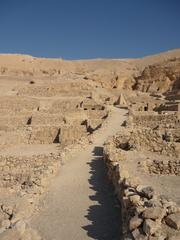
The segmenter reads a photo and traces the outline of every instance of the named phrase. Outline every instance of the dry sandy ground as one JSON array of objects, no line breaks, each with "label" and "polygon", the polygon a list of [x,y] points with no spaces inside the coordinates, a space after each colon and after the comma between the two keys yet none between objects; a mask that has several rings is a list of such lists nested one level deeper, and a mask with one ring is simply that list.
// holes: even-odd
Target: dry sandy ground
[{"label": "dry sandy ground", "polygon": [[119,239],[120,219],[120,210],[113,195],[112,186],[108,183],[104,163],[102,159],[104,141],[110,136],[114,135],[121,127],[121,125],[126,118],[126,110],[114,108],[112,114],[106,127],[101,129],[99,134],[96,137],[92,145],[87,146],[87,148],[74,155],[62,168],[59,174],[50,186],[49,191],[41,202],[40,207],[40,212],[33,217],[30,223],[32,227],[38,230],[42,237],[43,237],[47,240],[84,240],[89,239],[108,240]]}]

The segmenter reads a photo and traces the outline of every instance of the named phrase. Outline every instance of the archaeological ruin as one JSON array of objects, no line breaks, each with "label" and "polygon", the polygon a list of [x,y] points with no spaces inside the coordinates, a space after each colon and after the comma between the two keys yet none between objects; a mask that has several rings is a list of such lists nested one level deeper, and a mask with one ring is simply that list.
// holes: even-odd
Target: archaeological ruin
[{"label": "archaeological ruin", "polygon": [[[80,187],[76,181],[84,171],[77,167],[80,160],[79,153],[89,151],[93,160],[92,151],[97,145],[103,149],[102,160],[105,164],[105,171],[108,178],[113,187],[114,194],[119,206],[117,210],[121,220],[119,227],[120,233],[116,239],[153,240],[180,240],[180,90],[180,49],[156,55],[139,59],[66,61],[62,59],[52,59],[38,58],[27,55],[0,55],[0,240],[22,240],[31,239],[36,240],[45,239],[40,230],[31,224],[34,214],[41,215],[42,208],[38,208],[58,175],[60,180],[65,165],[78,163],[72,170],[75,176],[71,183]],[[89,163],[82,157],[87,174],[93,174]],[[92,182],[89,175],[87,181]]]}]

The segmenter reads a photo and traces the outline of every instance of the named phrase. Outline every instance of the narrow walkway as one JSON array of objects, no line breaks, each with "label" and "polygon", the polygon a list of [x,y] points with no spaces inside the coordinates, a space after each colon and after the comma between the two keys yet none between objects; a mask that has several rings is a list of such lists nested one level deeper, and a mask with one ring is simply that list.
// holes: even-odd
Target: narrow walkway
[{"label": "narrow walkway", "polygon": [[41,212],[34,216],[31,222],[32,227],[38,230],[42,237],[43,237],[47,240],[84,240],[88,239],[107,240],[119,240],[120,218],[120,210],[113,194],[112,186],[109,183],[107,179],[104,163],[102,159],[104,141],[110,136],[115,134],[121,127],[121,125],[126,118],[126,110],[114,108],[108,125],[104,130],[100,130],[101,132],[95,140],[93,144],[80,152],[64,165],[58,176],[54,180],[52,185],[44,200],[44,207]]}]

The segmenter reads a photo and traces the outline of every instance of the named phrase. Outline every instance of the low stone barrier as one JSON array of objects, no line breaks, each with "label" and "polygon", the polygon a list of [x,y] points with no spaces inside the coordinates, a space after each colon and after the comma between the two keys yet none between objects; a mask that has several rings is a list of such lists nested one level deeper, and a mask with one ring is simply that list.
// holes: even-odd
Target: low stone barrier
[{"label": "low stone barrier", "polygon": [[155,160],[151,161],[147,161],[146,164],[148,169],[150,173],[155,174],[171,175],[175,175],[180,176],[180,160]]},{"label": "low stone barrier", "polygon": [[115,189],[116,194],[121,206],[121,223],[122,235],[121,239],[128,240],[132,239],[139,240],[176,240],[180,239],[180,207],[174,202],[164,196],[160,196],[156,194],[154,190],[151,186],[143,185],[140,179],[136,177],[130,177],[128,171],[125,167],[124,161],[126,161],[124,156],[122,152],[118,150],[118,154],[111,144],[106,144],[104,150],[104,160],[107,166],[107,170],[108,176],[110,180],[113,184]]}]

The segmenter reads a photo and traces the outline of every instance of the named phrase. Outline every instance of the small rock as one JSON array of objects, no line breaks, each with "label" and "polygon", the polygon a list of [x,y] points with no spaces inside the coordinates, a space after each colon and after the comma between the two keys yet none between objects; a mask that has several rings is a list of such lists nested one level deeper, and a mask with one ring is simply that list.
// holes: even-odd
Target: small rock
[{"label": "small rock", "polygon": [[131,197],[130,195],[130,200],[133,205],[138,206],[142,205],[142,203],[141,199],[139,195],[132,195]]},{"label": "small rock", "polygon": [[165,220],[166,224],[171,227],[175,229],[180,230],[180,213],[176,213],[174,214],[168,215]]},{"label": "small rock", "polygon": [[144,207],[143,206],[140,206],[136,207],[135,211],[138,215],[142,213],[144,211]]},{"label": "small rock", "polygon": [[172,214],[180,212],[179,211],[179,207],[178,207],[175,205],[170,205],[167,209],[168,214]]},{"label": "small rock", "polygon": [[143,213],[143,218],[148,219],[154,219],[154,220],[158,219],[162,219],[166,214],[166,210],[162,208],[158,207],[150,207],[152,208],[147,208]]},{"label": "small rock", "polygon": [[129,197],[123,197],[123,204],[125,209],[126,207],[126,209],[130,207],[131,203],[130,205],[130,201]]},{"label": "small rock", "polygon": [[142,224],[143,220],[137,216],[136,216],[132,218],[131,217],[129,224],[129,230],[131,231],[137,228]]},{"label": "small rock", "polygon": [[156,222],[150,219],[145,219],[143,226],[143,230],[146,235],[153,235],[156,231],[160,229],[160,225]]},{"label": "small rock", "polygon": [[162,226],[160,229],[156,231],[154,235],[156,238],[161,240],[162,238],[162,240],[167,239],[167,231],[166,233],[165,228],[164,230]]},{"label": "small rock", "polygon": [[157,197],[154,197],[148,201],[149,205],[149,207],[162,207],[162,205],[160,201]]},{"label": "small rock", "polygon": [[134,194],[134,193],[133,189],[129,188],[124,190],[124,195],[127,197],[133,196]]},{"label": "small rock", "polygon": [[168,197],[164,195],[160,195],[160,200],[163,206],[163,207],[167,207],[171,205],[172,203],[172,202]]},{"label": "small rock", "polygon": [[153,187],[140,185],[136,188],[140,195],[149,199],[153,198],[154,194],[154,189],[152,188]]},{"label": "small rock", "polygon": [[136,240],[147,240],[147,236],[144,235],[140,233],[139,229],[135,229],[132,233],[133,238]]}]

